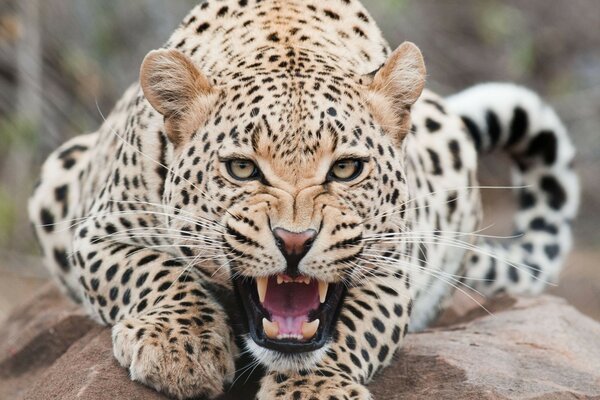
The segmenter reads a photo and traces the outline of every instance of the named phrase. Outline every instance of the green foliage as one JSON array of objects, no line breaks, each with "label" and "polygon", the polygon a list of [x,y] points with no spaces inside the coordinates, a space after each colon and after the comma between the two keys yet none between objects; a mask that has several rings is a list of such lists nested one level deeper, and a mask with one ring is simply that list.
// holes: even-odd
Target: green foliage
[{"label": "green foliage", "polygon": [[513,76],[520,76],[532,71],[535,59],[535,50],[532,35],[527,25],[527,21],[526,17],[520,9],[500,1],[496,0],[487,0],[478,3],[478,29],[483,41],[491,46],[506,45],[510,47],[509,58],[507,61],[507,66]]},{"label": "green foliage", "polygon": [[11,240],[11,233],[15,230],[17,223],[17,208],[13,198],[9,194],[7,188],[0,187],[0,248],[7,247]]},{"label": "green foliage", "polygon": [[4,153],[13,149],[34,149],[38,142],[38,127],[36,123],[25,118],[16,115],[12,115],[6,118],[0,118],[0,142],[3,144],[0,151]]}]

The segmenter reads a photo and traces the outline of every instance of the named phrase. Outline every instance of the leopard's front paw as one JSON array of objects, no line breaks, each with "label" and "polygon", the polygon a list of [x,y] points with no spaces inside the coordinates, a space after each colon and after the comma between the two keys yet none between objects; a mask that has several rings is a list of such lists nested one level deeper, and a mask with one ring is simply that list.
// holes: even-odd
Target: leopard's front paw
[{"label": "leopard's front paw", "polygon": [[114,325],[112,332],[114,355],[120,364],[129,369],[131,379],[143,383],[171,396],[180,399],[199,397],[213,398],[223,393],[224,385],[232,381],[235,371],[234,360],[228,334],[222,335],[215,332],[203,332],[196,335],[185,330],[164,328],[145,321],[127,320]]},{"label": "leopard's front paw", "polygon": [[301,376],[289,377],[284,374],[268,374],[262,381],[256,400],[270,400],[274,399],[283,400],[319,400],[323,399],[332,400],[372,400],[372,396],[366,387],[337,376],[332,377],[316,376]]}]

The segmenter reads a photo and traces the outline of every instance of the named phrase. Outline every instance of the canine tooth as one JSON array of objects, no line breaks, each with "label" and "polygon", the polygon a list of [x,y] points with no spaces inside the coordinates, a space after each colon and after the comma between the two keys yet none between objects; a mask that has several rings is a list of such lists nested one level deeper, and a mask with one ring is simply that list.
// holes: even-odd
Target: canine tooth
[{"label": "canine tooth", "polygon": [[259,297],[259,300],[262,304],[264,301],[266,296],[268,285],[268,278],[264,277],[258,277],[260,278],[256,278],[257,289]]},{"label": "canine tooth", "polygon": [[272,339],[276,339],[278,337],[279,331],[279,327],[278,322],[273,322],[267,319],[268,318],[263,318],[262,321],[263,327],[264,333],[265,331],[266,336]]},{"label": "canine tooth", "polygon": [[319,281],[319,285],[318,287],[319,293],[320,303],[324,303],[326,299],[329,284],[327,282]]},{"label": "canine tooth", "polygon": [[304,279],[304,283],[307,285],[309,285],[311,280],[309,277],[305,277]]},{"label": "canine tooth", "polygon": [[277,283],[278,285],[283,283],[283,277],[281,275],[277,275]]},{"label": "canine tooth", "polygon": [[304,321],[301,328],[302,336],[305,340],[312,338],[316,333],[318,329],[320,322],[319,318],[314,320],[315,321],[309,322]]}]

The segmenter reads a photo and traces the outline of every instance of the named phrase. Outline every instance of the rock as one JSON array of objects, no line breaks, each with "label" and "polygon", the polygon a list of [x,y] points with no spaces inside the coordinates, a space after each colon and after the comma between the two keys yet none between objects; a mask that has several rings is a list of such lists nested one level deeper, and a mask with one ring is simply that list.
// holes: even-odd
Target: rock
[{"label": "rock", "polygon": [[485,305],[492,315],[480,309],[473,310],[462,317],[454,324],[407,336],[404,347],[397,356],[394,364],[382,372],[371,386],[376,399],[420,399],[425,398],[448,399],[542,399],[600,398],[600,323],[583,315],[559,297],[543,296],[538,298],[501,298]]},{"label": "rock", "polygon": [[[549,295],[533,299],[499,298],[485,304],[491,315],[479,308],[471,309],[460,307],[447,313],[437,327],[421,333],[409,334],[394,363],[378,375],[370,387],[376,399],[497,399],[536,398],[565,399],[600,398],[600,324],[578,312],[563,300]],[[142,385],[130,381],[126,370],[118,366],[112,356],[110,330],[95,324],[50,285],[28,303],[16,310],[0,328],[0,399],[141,399],[158,400],[166,397]],[[223,400],[243,400],[252,398],[253,385],[249,384],[229,393]]]}]

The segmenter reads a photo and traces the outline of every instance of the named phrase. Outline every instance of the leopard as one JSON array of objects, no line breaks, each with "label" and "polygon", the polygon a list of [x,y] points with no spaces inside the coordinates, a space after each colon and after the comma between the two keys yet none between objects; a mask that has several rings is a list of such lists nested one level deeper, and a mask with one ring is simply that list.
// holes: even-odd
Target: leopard
[{"label": "leopard", "polygon": [[[483,83],[444,98],[428,89],[424,57],[415,43],[403,42],[393,51],[372,17],[358,0],[207,0],[194,7],[163,46],[144,57],[138,81],[128,88],[96,132],[75,136],[49,155],[42,168],[40,180],[29,202],[29,213],[49,271],[66,293],[96,321],[111,328],[113,355],[132,379],[174,398],[217,398],[229,389],[241,371],[235,364],[246,357],[262,369],[256,400],[372,399],[368,383],[396,357],[407,333],[426,329],[450,302],[452,294],[469,288],[489,297],[497,294],[536,295],[556,281],[572,245],[572,224],[578,208],[579,186],[574,164],[575,151],[566,129],[554,110],[531,90],[509,83]],[[514,236],[499,238],[484,234],[478,168],[480,155],[497,151],[508,155],[516,203]]]}]

